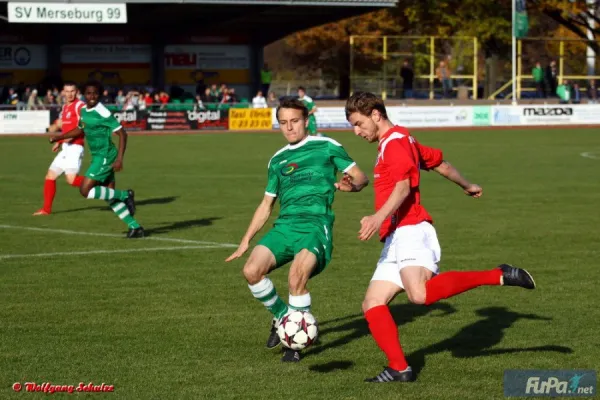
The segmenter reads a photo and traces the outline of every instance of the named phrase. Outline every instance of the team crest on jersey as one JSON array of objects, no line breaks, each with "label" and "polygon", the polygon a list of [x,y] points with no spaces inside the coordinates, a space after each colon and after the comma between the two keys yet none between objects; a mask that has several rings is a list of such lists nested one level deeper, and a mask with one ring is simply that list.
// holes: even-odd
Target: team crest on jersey
[{"label": "team crest on jersey", "polygon": [[296,171],[297,171],[299,167],[298,164],[294,163],[289,163],[291,164],[288,164],[282,168],[280,170],[281,175],[286,176],[288,176],[292,174]]}]

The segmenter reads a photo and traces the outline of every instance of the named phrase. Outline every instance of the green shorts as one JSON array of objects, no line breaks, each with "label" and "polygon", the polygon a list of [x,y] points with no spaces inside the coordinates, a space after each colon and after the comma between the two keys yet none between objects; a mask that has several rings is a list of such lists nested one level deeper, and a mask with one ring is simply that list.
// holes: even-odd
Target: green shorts
[{"label": "green shorts", "polygon": [[103,158],[105,157],[93,157],[91,163],[86,172],[85,176],[96,181],[104,183],[109,183],[115,180],[114,170],[113,170],[112,166],[116,159],[115,157]]},{"label": "green shorts", "polygon": [[276,261],[276,269],[292,261],[301,250],[306,249],[315,255],[317,259],[317,265],[311,276],[315,276],[322,272],[330,262],[333,250],[332,225],[328,222],[309,221],[304,220],[300,221],[295,220],[286,222],[276,221],[274,227],[262,237],[258,244],[266,247],[274,254]]},{"label": "green shorts", "polygon": [[308,133],[313,135],[317,134],[317,125],[316,118],[311,116],[312,117],[309,117],[307,129]]}]

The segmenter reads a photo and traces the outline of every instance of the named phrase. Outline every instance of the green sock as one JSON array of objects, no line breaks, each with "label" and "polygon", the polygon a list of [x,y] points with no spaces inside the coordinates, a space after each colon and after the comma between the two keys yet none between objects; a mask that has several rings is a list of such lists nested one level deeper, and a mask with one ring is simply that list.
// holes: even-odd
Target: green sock
[{"label": "green sock", "polygon": [[109,203],[109,204],[115,214],[128,225],[129,228],[135,229],[140,227],[139,223],[135,220],[133,216],[131,216],[127,207],[122,201],[114,200]]},{"label": "green sock", "polygon": [[114,199],[123,201],[128,198],[128,192],[123,190],[112,189],[107,187],[101,186],[96,186],[89,191],[87,198],[90,199],[113,200]]},{"label": "green sock", "polygon": [[272,282],[269,278],[265,278],[255,285],[249,285],[250,290],[255,298],[262,302],[265,307],[272,313],[274,317],[278,319],[284,316],[288,312],[288,307],[284,301],[278,296]]}]

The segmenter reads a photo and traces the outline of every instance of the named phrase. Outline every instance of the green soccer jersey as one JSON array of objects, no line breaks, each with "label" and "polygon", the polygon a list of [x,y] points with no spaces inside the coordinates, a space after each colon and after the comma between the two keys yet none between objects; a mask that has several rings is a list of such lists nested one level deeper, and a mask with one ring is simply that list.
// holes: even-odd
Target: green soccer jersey
[{"label": "green soccer jersey", "polygon": [[336,189],[334,184],[337,180],[336,172],[340,171],[345,172],[352,168],[355,164],[340,143],[330,138],[309,136],[302,141],[293,145],[289,144],[277,152],[271,159],[268,165],[268,181],[265,194],[274,197],[278,197],[280,202],[280,210],[279,219],[286,218],[313,219],[321,218],[332,224],[335,218],[332,206]]},{"label": "green soccer jersey", "polygon": [[83,130],[85,134],[85,138],[88,144],[92,157],[113,158],[117,156],[118,151],[112,140],[112,134],[122,127],[119,122],[103,104],[99,103],[94,107],[90,109],[86,107],[81,108],[79,128]]},{"label": "green soccer jersey", "polygon": [[[308,96],[304,96],[301,100],[304,104],[308,110],[309,112],[315,108],[315,105],[312,99]],[[312,115],[309,115],[309,119],[312,119],[316,121],[316,118],[314,114],[310,114]]]}]

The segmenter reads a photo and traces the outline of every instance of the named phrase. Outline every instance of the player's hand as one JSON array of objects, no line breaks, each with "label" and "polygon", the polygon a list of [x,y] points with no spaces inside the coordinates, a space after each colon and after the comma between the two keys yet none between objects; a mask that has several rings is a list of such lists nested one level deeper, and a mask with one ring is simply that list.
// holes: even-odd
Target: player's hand
[{"label": "player's hand", "polygon": [[337,190],[347,192],[352,192],[353,190],[352,180],[350,176],[346,174],[344,174],[344,175],[340,180],[340,181],[335,183],[334,185]]},{"label": "player's hand", "polygon": [[58,143],[54,143],[53,147],[52,145],[52,150],[53,152],[57,152],[59,150],[60,146],[60,144]]},{"label": "player's hand", "polygon": [[119,159],[118,159],[113,163],[112,167],[115,172],[118,172],[122,170],[123,168],[123,161]]},{"label": "player's hand", "polygon": [[478,198],[482,196],[483,190],[479,185],[474,184],[470,184],[467,188],[464,189],[465,194],[475,198]]},{"label": "player's hand", "polygon": [[361,228],[359,232],[359,239],[363,241],[367,241],[377,232],[378,232],[383,222],[377,215],[367,216],[362,218],[360,222],[361,224]]},{"label": "player's hand", "polygon": [[228,262],[236,259],[241,257],[248,249],[249,247],[249,243],[243,242],[242,242],[234,253],[233,253],[224,261]]},{"label": "player's hand", "polygon": [[49,135],[49,141],[50,143],[54,143],[60,140],[60,137],[63,136],[59,134]]}]

